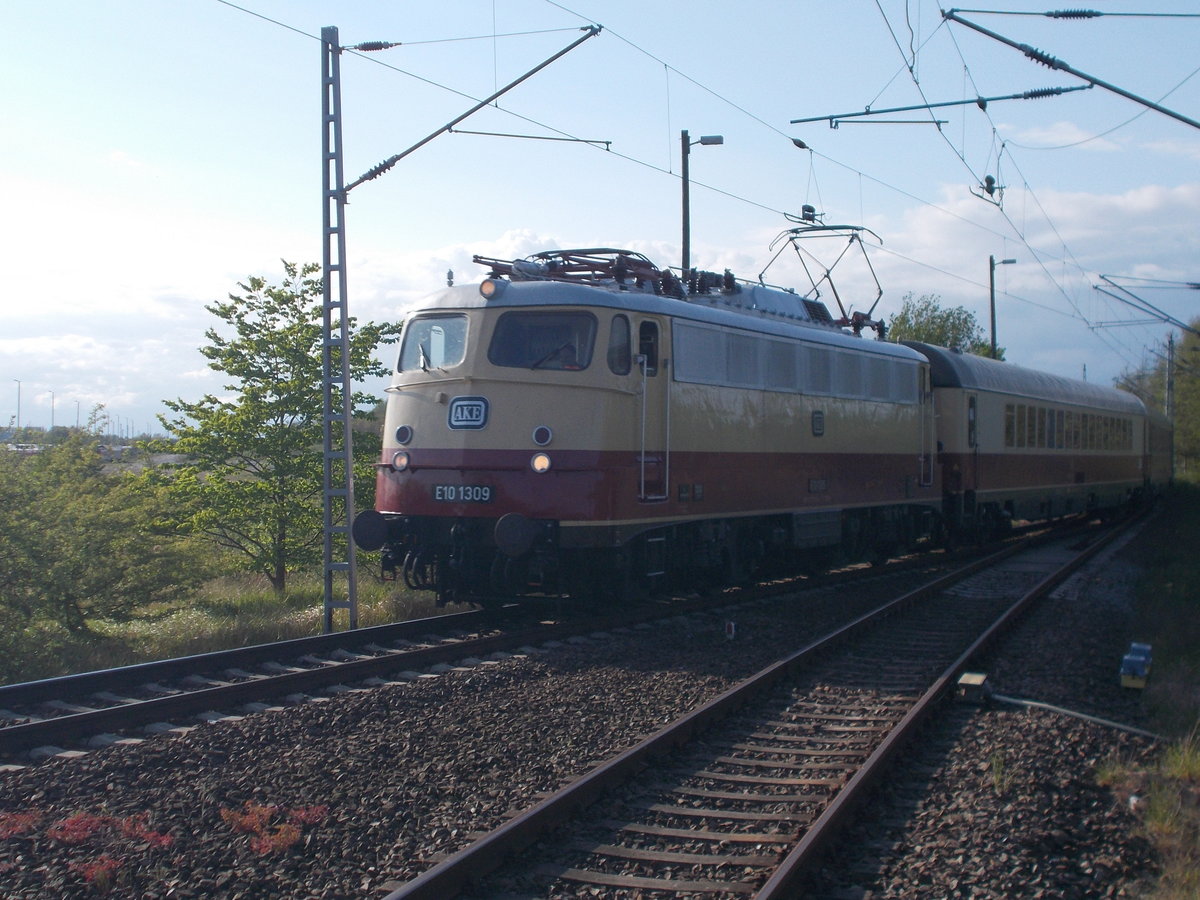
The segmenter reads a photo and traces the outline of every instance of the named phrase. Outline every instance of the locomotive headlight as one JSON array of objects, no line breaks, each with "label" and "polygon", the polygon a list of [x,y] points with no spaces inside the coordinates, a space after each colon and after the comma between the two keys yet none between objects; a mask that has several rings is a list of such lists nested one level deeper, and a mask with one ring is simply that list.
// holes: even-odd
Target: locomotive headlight
[{"label": "locomotive headlight", "polygon": [[396,442],[402,445],[406,445],[410,443],[413,437],[413,429],[408,425],[401,425],[396,428],[395,434]]},{"label": "locomotive headlight", "polygon": [[536,473],[543,474],[551,469],[551,460],[549,454],[542,452],[533,454],[530,463],[531,469]]},{"label": "locomotive headlight", "polygon": [[399,450],[393,454],[391,465],[394,471],[401,472],[407,470],[410,464],[409,453],[403,450]]},{"label": "locomotive headlight", "polygon": [[480,284],[479,289],[480,294],[486,301],[498,296],[504,289],[506,282],[490,278],[485,280]]}]

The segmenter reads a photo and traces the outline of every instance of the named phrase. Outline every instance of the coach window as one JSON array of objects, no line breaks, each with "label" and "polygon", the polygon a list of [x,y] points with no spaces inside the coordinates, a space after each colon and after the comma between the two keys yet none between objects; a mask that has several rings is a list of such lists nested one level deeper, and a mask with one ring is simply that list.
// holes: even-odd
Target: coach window
[{"label": "coach window", "polygon": [[614,374],[621,375],[629,374],[631,367],[631,338],[629,320],[624,314],[616,314],[612,320],[607,355],[607,361],[610,369]]},{"label": "coach window", "polygon": [[1026,446],[1026,407],[1023,405],[1018,405],[1016,409],[1017,416],[1016,439],[1016,447],[1021,448]]},{"label": "coach window", "polygon": [[968,397],[967,418],[967,435],[968,447],[973,448],[977,446],[977,398],[973,396]]},{"label": "coach window", "polygon": [[1006,404],[1005,411],[1005,447],[1014,447],[1016,443],[1015,434],[1015,409],[1013,404]]},{"label": "coach window", "polygon": [[643,321],[639,328],[639,355],[645,358],[645,373],[648,377],[657,375],[659,346],[658,325],[652,321]]}]

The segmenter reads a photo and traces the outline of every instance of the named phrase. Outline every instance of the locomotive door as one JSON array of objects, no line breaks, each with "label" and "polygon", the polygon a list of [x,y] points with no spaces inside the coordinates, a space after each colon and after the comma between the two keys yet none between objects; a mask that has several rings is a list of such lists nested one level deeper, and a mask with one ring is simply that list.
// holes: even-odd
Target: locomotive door
[{"label": "locomotive door", "polygon": [[921,443],[919,480],[922,487],[930,487],[934,482],[935,450],[937,445],[936,436],[936,412],[934,408],[934,397],[930,384],[930,373],[928,367],[922,365],[918,371],[918,388],[920,408],[920,425]]},{"label": "locomotive door", "polygon": [[965,415],[967,452],[969,456],[969,465],[964,473],[965,479],[964,490],[975,492],[979,490],[979,458],[977,412],[977,394],[967,393],[966,398],[966,404]]},{"label": "locomotive door", "polygon": [[638,352],[636,357],[641,380],[638,467],[638,498],[643,501],[659,501],[667,499],[669,478],[670,396],[669,360],[662,355],[663,342],[659,320],[642,318],[638,325]]}]

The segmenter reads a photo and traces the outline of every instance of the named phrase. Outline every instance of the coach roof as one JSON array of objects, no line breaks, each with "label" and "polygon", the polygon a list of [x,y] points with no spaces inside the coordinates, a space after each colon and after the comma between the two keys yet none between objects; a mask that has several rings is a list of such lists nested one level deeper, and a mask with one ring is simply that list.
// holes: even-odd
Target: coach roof
[{"label": "coach roof", "polygon": [[1141,400],[1130,393],[1080,380],[1068,378],[1025,368],[1008,363],[915,341],[903,341],[906,345],[921,353],[930,361],[933,387],[949,387],[1009,394],[1025,398],[1100,408],[1111,411],[1144,416],[1145,408]]}]

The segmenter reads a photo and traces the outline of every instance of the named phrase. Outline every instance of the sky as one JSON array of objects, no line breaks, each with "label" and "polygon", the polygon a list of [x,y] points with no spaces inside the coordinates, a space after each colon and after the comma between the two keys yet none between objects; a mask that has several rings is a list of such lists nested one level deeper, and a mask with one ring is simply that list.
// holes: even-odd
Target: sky
[{"label": "sky", "polygon": [[[375,40],[400,44],[385,51],[341,53],[343,155],[347,184],[393,154],[402,153],[599,25],[604,29],[469,118],[350,192],[345,224],[349,311],[361,320],[390,320],[446,282],[471,283],[486,274],[472,254],[512,259],[551,248],[608,246],[640,251],[663,267],[681,264],[681,136],[723,135],[724,144],[691,146],[691,264],[808,292],[829,265],[836,296],[824,282],[820,300],[889,319],[911,294],[966,308],[989,328],[989,259],[1015,261],[995,266],[997,341],[1012,363],[1103,384],[1164,357],[1173,327],[1132,304],[1140,300],[1184,323],[1200,316],[1200,292],[1174,285],[1200,282],[1200,74],[1195,52],[1200,30],[1194,2],[1097,2],[1105,16],[1079,21],[1020,14],[1056,8],[1018,4],[959,14],[978,26],[1049,55],[1103,84],[1042,99],[974,101],[1089,83],[944,16],[929,0],[566,0],[239,0],[5,0],[7,44],[0,66],[6,96],[0,177],[6,211],[0,223],[5,289],[0,300],[0,434],[14,421],[35,426],[85,424],[97,406],[125,433],[157,432],[164,401],[225,394],[226,380],[200,355],[206,329],[222,325],[204,306],[222,301],[252,274],[282,281],[282,260],[319,263],[322,253],[321,28],[335,25],[342,47]],[[828,224],[861,228],[802,242],[805,257],[775,242],[806,203]],[[882,115],[881,110],[925,104],[934,108]],[[1147,107],[1126,95],[1154,102],[1184,119]]]}]

